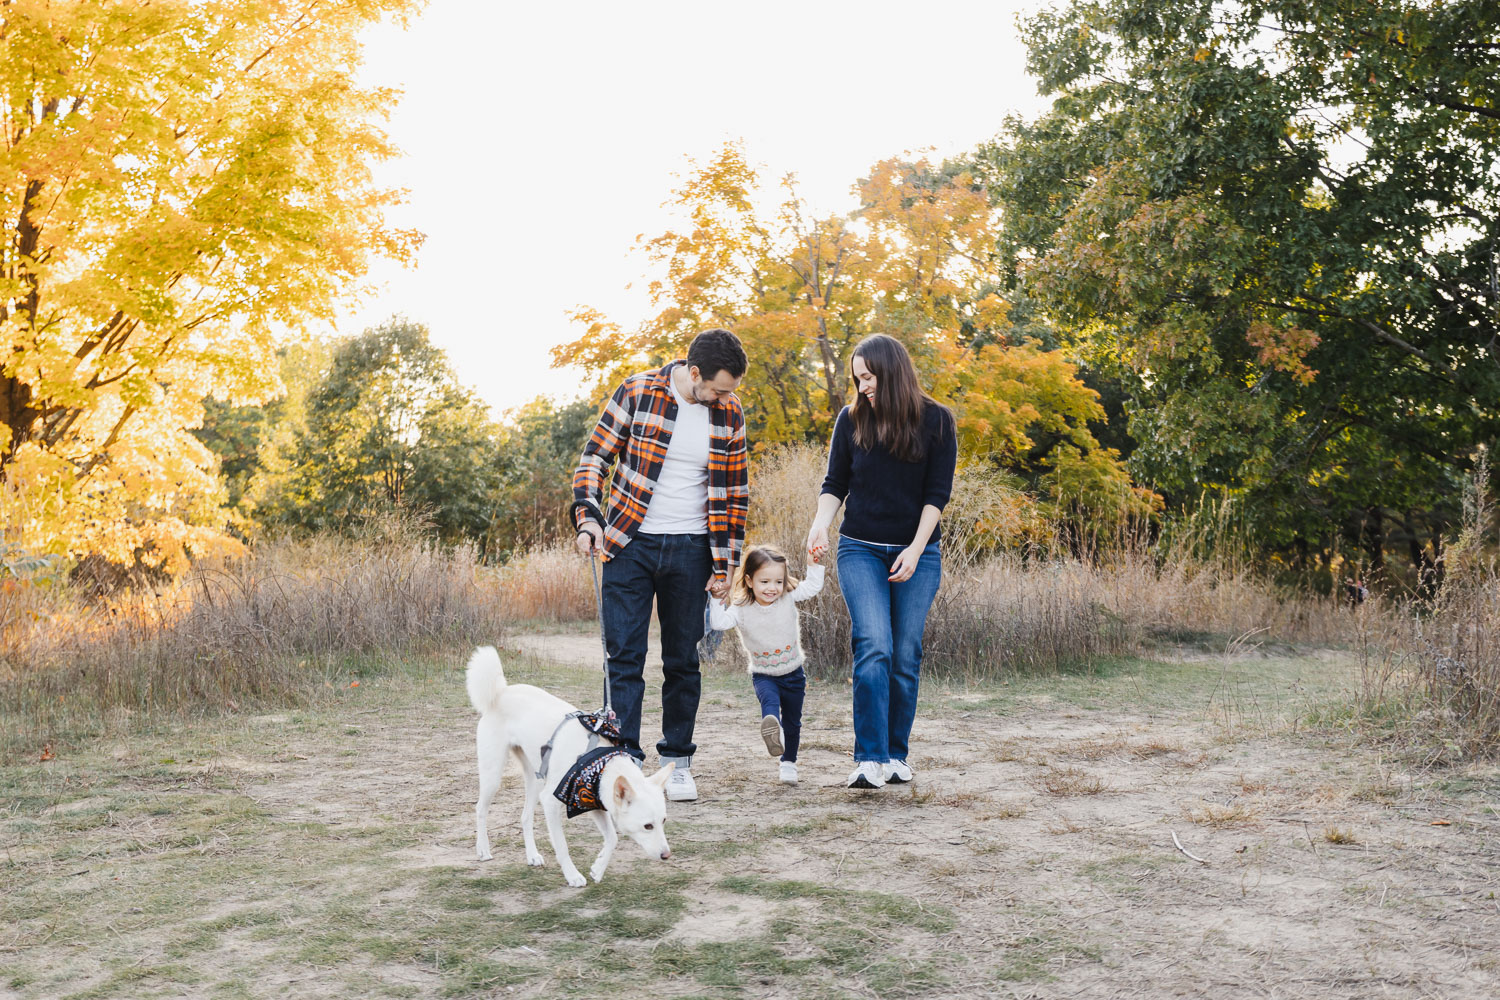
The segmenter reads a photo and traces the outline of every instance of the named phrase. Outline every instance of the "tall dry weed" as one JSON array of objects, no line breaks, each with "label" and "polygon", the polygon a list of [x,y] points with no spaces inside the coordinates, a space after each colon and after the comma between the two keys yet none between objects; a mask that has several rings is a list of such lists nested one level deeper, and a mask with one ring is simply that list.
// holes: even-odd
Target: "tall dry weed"
[{"label": "tall dry weed", "polygon": [[[1083,558],[1078,538],[1066,539],[1011,477],[982,468],[960,469],[943,521],[944,578],[926,629],[924,672],[938,676],[986,677],[1017,670],[1048,669],[1136,651],[1146,644],[1189,640],[1228,645],[1243,636],[1307,642],[1334,642],[1347,637],[1351,615],[1333,599],[1280,592],[1256,577],[1248,560],[1227,545],[1224,558],[1212,558],[1205,534],[1226,534],[1221,515],[1193,530],[1179,531],[1171,545],[1153,547],[1132,534],[1088,541]],[[758,455],[753,469],[749,543],[773,543],[789,554],[796,572],[806,563],[803,548],[824,473],[825,452],[813,446],[791,446]],[[845,675],[851,666],[849,618],[838,587],[836,560],[830,560],[824,592],[800,606],[809,671],[824,676]],[[728,642],[718,662],[741,666],[744,660]]]},{"label": "tall dry weed", "polygon": [[556,623],[593,619],[597,615],[593,576],[587,559],[578,554],[570,540],[533,549],[514,557],[493,572],[507,618],[513,621]]},{"label": "tall dry weed", "polygon": [[1488,488],[1489,468],[1487,455],[1483,454],[1466,486],[1460,534],[1444,553],[1444,578],[1434,597],[1409,615],[1408,661],[1416,666],[1411,676],[1427,711],[1447,745],[1462,756],[1489,755],[1500,751],[1500,567],[1490,533],[1496,517]]},{"label": "tall dry weed", "polygon": [[435,547],[426,539],[421,526],[396,515],[370,523],[358,538],[329,536],[268,542],[237,558],[200,562],[178,582],[90,601],[69,588],[59,588],[7,630],[0,651],[0,702],[10,723],[45,727],[77,706],[97,713],[192,709],[203,705],[232,706],[242,700],[294,698],[311,684],[322,684],[325,670],[350,655],[404,656],[479,641],[494,641],[503,627],[498,588],[477,573],[473,551]]}]

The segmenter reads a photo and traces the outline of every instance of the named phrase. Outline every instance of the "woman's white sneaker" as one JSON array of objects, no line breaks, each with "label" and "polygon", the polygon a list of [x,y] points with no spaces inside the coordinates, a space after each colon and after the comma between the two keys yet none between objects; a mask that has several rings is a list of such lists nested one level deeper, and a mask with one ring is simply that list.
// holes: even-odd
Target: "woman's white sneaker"
[{"label": "woman's white sneaker", "polygon": [[761,719],[760,731],[769,754],[776,757],[780,757],[784,751],[782,727],[778,719],[772,715],[766,715]]},{"label": "woman's white sneaker", "polygon": [[861,761],[850,775],[847,784],[849,788],[877,789],[886,783],[883,773],[883,765],[874,761]]},{"label": "woman's white sneaker", "polygon": [[913,771],[904,760],[892,760],[886,762],[882,769],[882,775],[886,783],[907,783],[913,780]]},{"label": "woman's white sneaker", "polygon": [[798,774],[795,762],[787,761],[782,761],[779,766],[779,778],[782,783],[795,786],[798,782]]}]

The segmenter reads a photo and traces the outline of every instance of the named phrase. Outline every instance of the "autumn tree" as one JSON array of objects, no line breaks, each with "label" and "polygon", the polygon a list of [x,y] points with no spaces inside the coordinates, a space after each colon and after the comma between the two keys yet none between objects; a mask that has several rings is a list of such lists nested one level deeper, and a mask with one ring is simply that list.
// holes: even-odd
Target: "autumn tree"
[{"label": "autumn tree", "polygon": [[378,126],[394,95],[356,84],[360,31],[384,17],[403,17],[416,0],[214,0],[145,4],[120,0],[80,3],[13,0],[0,6],[0,228],[0,519],[9,541],[39,550],[101,553],[113,559],[179,562],[186,550],[214,543],[222,520],[212,454],[186,431],[200,423],[205,396],[233,402],[265,398],[278,392],[273,333],[332,318],[335,303],[362,274],[372,253],[406,259],[417,238],[386,227],[381,212],[396,196],[371,184],[370,163],[394,152]]},{"label": "autumn tree", "polygon": [[655,277],[649,289],[659,310],[637,330],[626,333],[596,311],[579,310],[584,335],[553,352],[556,363],[580,365],[607,386],[630,371],[680,356],[696,331],[715,324],[735,330],[746,346],[751,365],[741,393],[755,443],[825,440],[848,395],[848,361],[854,345],[870,332],[887,332],[906,343],[932,392],[958,410],[963,451],[1025,476],[1054,495],[1065,488],[1092,505],[1108,496],[1110,511],[1141,514],[1151,507],[1152,497],[1131,487],[1115,454],[1097,444],[1088,426],[1103,413],[1066,355],[1016,335],[999,289],[998,220],[984,188],[965,170],[894,159],[880,162],[855,186],[862,206],[848,218],[814,218],[798,198],[793,179],[783,181],[781,205],[770,217],[758,207],[759,179],[738,144],[729,144],[686,178],[673,199],[684,224],[643,243]]},{"label": "autumn tree", "polygon": [[1149,4],[1103,0],[1040,14],[1027,25],[1031,70],[1053,100],[1052,110],[1034,123],[1015,122],[975,162],[1005,212],[1008,265],[1091,363],[1126,385],[1136,472],[1183,503],[1209,491],[1249,503],[1262,540],[1302,562],[1345,545],[1377,565],[1395,548],[1423,573],[1432,570],[1476,448],[1500,432],[1500,293],[1496,263],[1500,237],[1500,104],[1500,6],[1475,0],[1439,4],[1271,0],[1233,4],[1180,0]]}]

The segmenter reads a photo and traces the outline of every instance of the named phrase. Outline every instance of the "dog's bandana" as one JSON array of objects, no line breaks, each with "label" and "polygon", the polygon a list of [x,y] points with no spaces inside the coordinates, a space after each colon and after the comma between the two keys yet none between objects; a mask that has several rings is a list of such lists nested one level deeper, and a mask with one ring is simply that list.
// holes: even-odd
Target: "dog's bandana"
[{"label": "dog's bandana", "polygon": [[611,759],[618,756],[630,757],[629,751],[613,746],[602,746],[595,749],[587,751],[574,762],[555,789],[554,794],[567,808],[567,818],[572,818],[589,811],[603,809],[599,788],[603,770]]}]

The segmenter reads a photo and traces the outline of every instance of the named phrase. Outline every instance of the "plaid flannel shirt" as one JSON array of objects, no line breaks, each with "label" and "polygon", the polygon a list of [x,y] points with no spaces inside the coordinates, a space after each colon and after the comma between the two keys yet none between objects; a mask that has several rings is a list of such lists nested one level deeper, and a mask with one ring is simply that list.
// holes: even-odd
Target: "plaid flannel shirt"
[{"label": "plaid flannel shirt", "polygon": [[[589,518],[604,526],[603,556],[607,561],[624,548],[639,529],[653,493],[673,431],[678,407],[670,382],[672,368],[685,362],[675,361],[658,370],[627,377],[606,404],[582,454],[573,479],[575,525],[580,526]],[[730,569],[740,563],[748,509],[748,463],[744,416],[737,397],[710,404],[707,521],[715,575],[728,579]],[[616,465],[607,503],[601,515],[600,505],[610,464]]]}]

